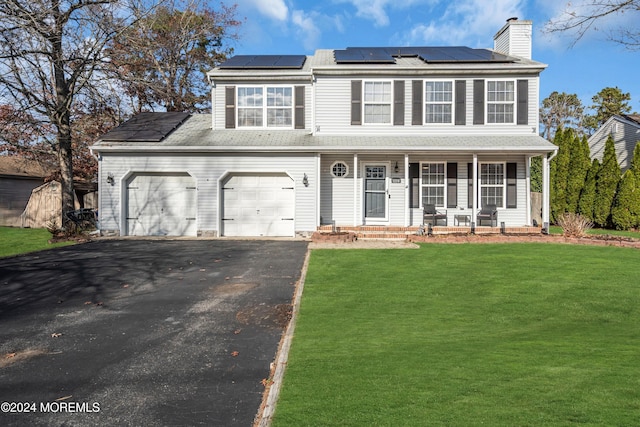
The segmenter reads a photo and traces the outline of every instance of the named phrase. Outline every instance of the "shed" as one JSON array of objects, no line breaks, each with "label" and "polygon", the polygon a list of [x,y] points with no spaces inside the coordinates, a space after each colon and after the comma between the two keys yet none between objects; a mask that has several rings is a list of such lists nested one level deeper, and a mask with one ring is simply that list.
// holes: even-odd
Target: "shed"
[{"label": "shed", "polygon": [[44,184],[44,178],[49,174],[46,168],[39,162],[25,159],[15,156],[0,156],[0,226],[21,226],[21,216],[26,207],[33,190]]}]

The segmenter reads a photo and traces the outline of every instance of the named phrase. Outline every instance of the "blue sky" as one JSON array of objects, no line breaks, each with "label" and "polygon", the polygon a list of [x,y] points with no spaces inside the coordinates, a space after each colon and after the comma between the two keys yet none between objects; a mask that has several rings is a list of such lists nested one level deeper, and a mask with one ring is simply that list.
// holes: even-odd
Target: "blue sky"
[{"label": "blue sky", "polygon": [[[607,40],[606,31],[611,22],[627,22],[636,27],[639,13],[613,17],[598,24],[598,31],[591,32],[572,47],[572,37],[558,35],[550,36],[540,32],[549,19],[560,16],[567,8],[566,0],[328,0],[321,1],[295,0],[234,0],[238,5],[238,18],[247,18],[240,30],[240,39],[234,46],[235,54],[312,54],[317,48],[336,49],[352,46],[442,46],[463,45],[475,48],[492,48],[494,35],[511,16],[533,21],[533,59],[549,65],[541,76],[540,100],[554,91],[577,94],[586,108],[591,105],[591,98],[605,87],[617,87],[630,94],[632,111],[640,112],[640,51],[630,51],[619,45]],[[585,1],[574,0],[569,7],[578,9]]]}]

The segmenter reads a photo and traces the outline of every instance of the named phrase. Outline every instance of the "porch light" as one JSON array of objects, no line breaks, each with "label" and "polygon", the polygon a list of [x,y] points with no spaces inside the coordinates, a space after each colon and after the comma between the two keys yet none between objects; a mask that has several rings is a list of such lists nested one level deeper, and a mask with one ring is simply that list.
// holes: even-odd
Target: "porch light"
[{"label": "porch light", "polygon": [[115,182],[113,173],[111,173],[109,172],[106,179],[106,182],[111,185],[114,185],[114,181]]},{"label": "porch light", "polygon": [[302,181],[305,187],[308,187],[309,186],[309,182],[308,177],[306,173],[304,173],[303,179]]},{"label": "porch light", "polygon": [[394,168],[394,172],[397,173],[399,172],[399,166],[397,161],[396,160]]}]

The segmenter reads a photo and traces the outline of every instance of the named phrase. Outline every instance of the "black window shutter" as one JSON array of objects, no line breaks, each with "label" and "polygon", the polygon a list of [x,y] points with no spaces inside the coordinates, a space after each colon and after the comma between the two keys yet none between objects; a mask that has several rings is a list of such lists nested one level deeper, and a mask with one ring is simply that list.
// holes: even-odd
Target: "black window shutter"
[{"label": "black window shutter", "polygon": [[412,125],[423,125],[423,80],[413,80],[412,83]]},{"label": "black window shutter", "polygon": [[466,81],[462,80],[455,80],[455,125],[466,125]]},{"label": "black window shutter", "polygon": [[420,208],[420,198],[419,184],[420,164],[418,163],[409,163],[409,177],[410,181],[409,188],[409,200],[411,208]]},{"label": "black window shutter", "polygon": [[474,109],[473,114],[473,125],[484,124],[485,92],[485,80],[474,80],[474,96],[473,105]]},{"label": "black window shutter", "polygon": [[351,125],[362,125],[362,80],[352,80],[351,83]]},{"label": "black window shutter", "polygon": [[295,129],[305,129],[305,86],[295,86],[295,102],[294,119],[294,123]]},{"label": "black window shutter", "polygon": [[473,163],[468,163],[467,171],[468,183],[468,190],[467,194],[468,200],[468,208],[472,208],[473,206],[473,173]]},{"label": "black window shutter", "polygon": [[235,124],[235,86],[225,86],[225,128],[231,129],[236,127]]},{"label": "black window shutter", "polygon": [[458,203],[457,202],[457,163],[447,163],[447,208],[456,208]]},{"label": "black window shutter", "polygon": [[506,163],[507,175],[507,181],[506,204],[506,208],[517,208],[517,163]]},{"label": "black window shutter", "polygon": [[528,125],[528,80],[517,80],[517,125]]},{"label": "black window shutter", "polygon": [[398,125],[400,126],[404,125],[404,106],[405,92],[404,94],[405,82],[402,80],[395,80],[394,83],[394,111],[393,113],[394,117],[393,119],[394,125]]}]

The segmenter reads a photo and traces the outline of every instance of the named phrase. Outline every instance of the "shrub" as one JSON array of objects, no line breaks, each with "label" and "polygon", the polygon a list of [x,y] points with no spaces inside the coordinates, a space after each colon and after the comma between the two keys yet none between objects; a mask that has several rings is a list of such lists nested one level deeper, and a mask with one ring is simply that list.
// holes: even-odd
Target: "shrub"
[{"label": "shrub", "polygon": [[563,231],[563,235],[566,237],[584,237],[587,233],[587,231],[593,227],[593,222],[587,218],[579,214],[571,213],[566,213],[558,218],[558,224],[562,227]]}]

